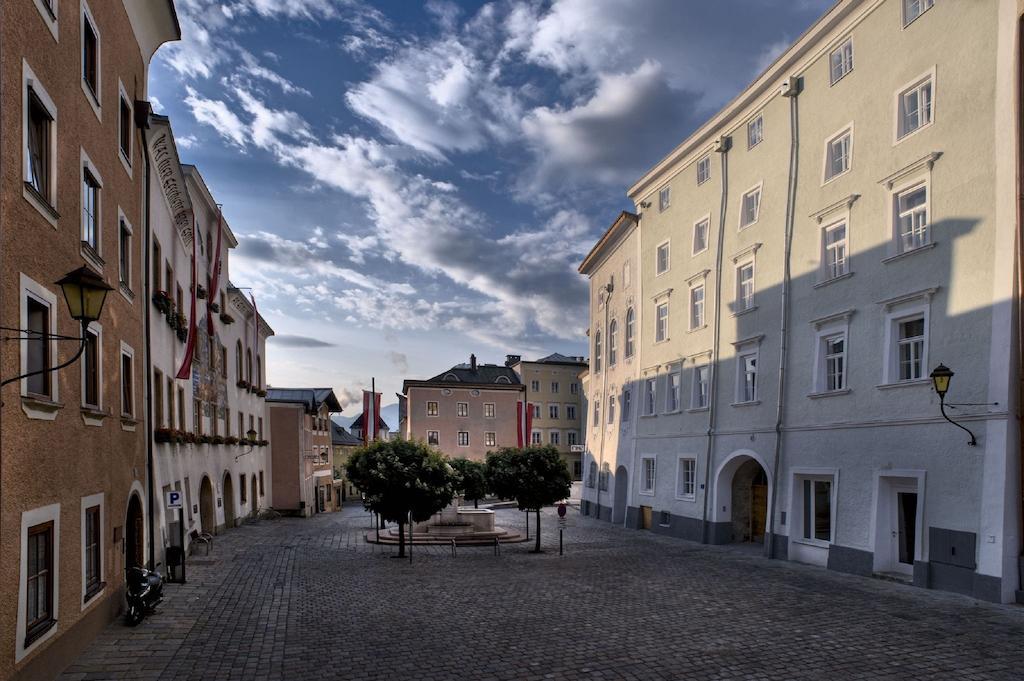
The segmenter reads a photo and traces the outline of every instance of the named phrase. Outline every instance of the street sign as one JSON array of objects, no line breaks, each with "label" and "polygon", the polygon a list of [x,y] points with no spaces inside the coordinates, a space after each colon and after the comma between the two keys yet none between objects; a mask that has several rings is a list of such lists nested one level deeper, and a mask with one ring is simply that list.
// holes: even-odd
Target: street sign
[{"label": "street sign", "polygon": [[182,496],[183,496],[181,491],[171,490],[166,493],[166,507],[169,509],[181,509],[183,506]]},{"label": "street sign", "polygon": [[580,444],[576,444],[574,445],[570,445],[570,453],[583,453],[585,450],[585,446]]},{"label": "street sign", "polygon": [[566,503],[560,503],[557,510],[558,515],[560,518],[564,518],[567,512]]}]

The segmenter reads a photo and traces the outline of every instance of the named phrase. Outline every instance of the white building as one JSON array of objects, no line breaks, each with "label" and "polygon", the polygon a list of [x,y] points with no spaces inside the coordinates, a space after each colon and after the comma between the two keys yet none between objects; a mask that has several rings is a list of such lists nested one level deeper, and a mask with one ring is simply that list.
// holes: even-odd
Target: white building
[{"label": "white building", "polygon": [[[274,333],[257,313],[247,294],[231,285],[229,252],[238,244],[226,220],[220,219],[221,236],[218,240],[218,207],[196,167],[180,163],[168,119],[155,115],[148,140],[156,178],[149,198],[153,231],[147,266],[153,278],[153,298],[147,302],[151,327],[150,389],[152,397],[157,527],[165,547],[179,543],[178,512],[165,510],[163,500],[172,488],[184,492],[186,547],[192,531],[216,534],[269,504],[270,480],[267,442],[270,436],[264,399],[266,338]],[[200,288],[195,299],[196,339],[192,362],[185,380],[176,378],[188,351],[188,319],[192,313],[193,247],[195,251],[195,279]],[[216,290],[209,290],[219,241],[221,268]]]},{"label": "white building", "polygon": [[[858,574],[889,573],[923,587],[953,590],[991,601],[1011,602],[1020,595],[1021,505],[1018,385],[1020,226],[1016,202],[1020,153],[1019,6],[1015,1],[847,0],[840,1],[746,89],[628,190],[640,219],[632,237],[621,216],[580,267],[591,278],[591,370],[588,380],[588,464],[610,466],[608,491],[597,482],[584,488],[584,511],[637,527],[703,542],[763,541],[766,554]],[[946,410],[978,437],[973,447],[967,434],[945,420],[928,374],[941,362],[955,369]],[[626,316],[636,319],[636,350],[612,361],[610,348],[622,349]],[[621,285],[623,260],[638,257],[630,288]],[[607,305],[601,291],[615,278]]]}]

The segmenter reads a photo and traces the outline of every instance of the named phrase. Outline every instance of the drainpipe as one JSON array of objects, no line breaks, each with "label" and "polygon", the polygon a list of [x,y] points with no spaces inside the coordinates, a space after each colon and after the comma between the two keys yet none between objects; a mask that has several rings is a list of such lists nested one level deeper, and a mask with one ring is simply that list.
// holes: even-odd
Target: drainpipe
[{"label": "drainpipe", "polygon": [[728,151],[731,145],[731,137],[723,136],[719,141],[718,151],[721,155],[721,200],[715,276],[715,310],[712,357],[709,365],[711,369],[711,388],[709,392],[709,411],[705,458],[705,474],[702,521],[701,526],[701,541],[705,544],[709,543],[709,511],[711,466],[713,451],[713,439],[716,425],[719,377],[718,366],[719,362],[721,331],[721,314],[722,270],[724,254],[724,240],[728,195]]},{"label": "drainpipe", "polygon": [[775,558],[774,536],[775,519],[779,487],[779,473],[781,466],[785,389],[786,370],[788,354],[788,326],[791,303],[791,260],[797,179],[799,142],[798,113],[798,97],[803,80],[795,76],[793,85],[782,93],[790,102],[791,141],[785,231],[784,273],[781,297],[780,354],[777,399],[777,416],[775,426],[775,445],[771,495],[772,499],[769,511],[765,552],[768,558]]},{"label": "drainpipe", "polygon": [[[139,125],[143,143],[144,173],[144,212],[143,216],[144,250],[143,254],[144,270],[142,303],[144,327],[144,357],[146,405],[145,410],[145,425],[147,472],[147,519],[149,540],[149,570],[155,569],[155,502],[154,498],[155,476],[154,465],[152,396],[153,392],[151,362],[152,355],[151,336],[151,317],[148,305],[152,295],[151,286],[151,203],[150,199],[151,161],[148,147],[148,112],[145,127]],[[139,103],[135,103],[138,112]],[[148,111],[148,101],[145,105]]]},{"label": "drainpipe", "polygon": [[598,472],[596,501],[598,521],[600,517],[601,477],[603,472],[605,440],[605,433],[606,429],[604,420],[611,401],[607,393],[608,358],[609,340],[607,332],[610,301],[613,285],[609,283],[600,289],[605,293],[605,305],[604,325],[600,332],[602,337],[602,396],[605,400],[605,411],[599,415],[597,424],[601,431],[599,468]]}]

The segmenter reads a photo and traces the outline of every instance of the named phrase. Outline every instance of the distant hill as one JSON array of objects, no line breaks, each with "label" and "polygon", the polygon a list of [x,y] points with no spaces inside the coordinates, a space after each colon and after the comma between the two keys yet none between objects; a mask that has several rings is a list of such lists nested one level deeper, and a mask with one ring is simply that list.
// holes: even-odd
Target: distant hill
[{"label": "distant hill", "polygon": [[[388,425],[389,429],[393,431],[397,429],[399,421],[399,405],[396,403],[381,407],[381,416]],[[353,421],[356,419],[361,411],[361,404],[349,406],[346,410],[344,415],[334,415],[333,420],[340,425],[348,429]]]}]

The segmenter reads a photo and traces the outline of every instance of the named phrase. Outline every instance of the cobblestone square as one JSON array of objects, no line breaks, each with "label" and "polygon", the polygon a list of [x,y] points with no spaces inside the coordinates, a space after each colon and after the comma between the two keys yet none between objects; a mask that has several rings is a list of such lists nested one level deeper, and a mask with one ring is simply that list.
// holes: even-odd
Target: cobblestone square
[{"label": "cobblestone square", "polygon": [[[543,679],[1020,679],[1024,668],[1024,610],[776,560],[734,548],[703,546],[576,517],[566,533],[566,555],[558,556],[557,520],[551,510],[542,517],[545,554],[528,554],[533,542],[505,545],[497,557],[491,548],[460,548],[454,558],[449,547],[415,547],[412,562],[393,558],[398,549],[364,543],[370,517],[356,506],[341,513],[247,524],[215,539],[212,556],[192,558],[188,585],[169,585],[161,611],[133,629],[115,621],[63,675],[65,681],[100,679],[416,679],[420,681]],[[498,525],[521,528],[526,516],[514,510],[499,510]]]}]

